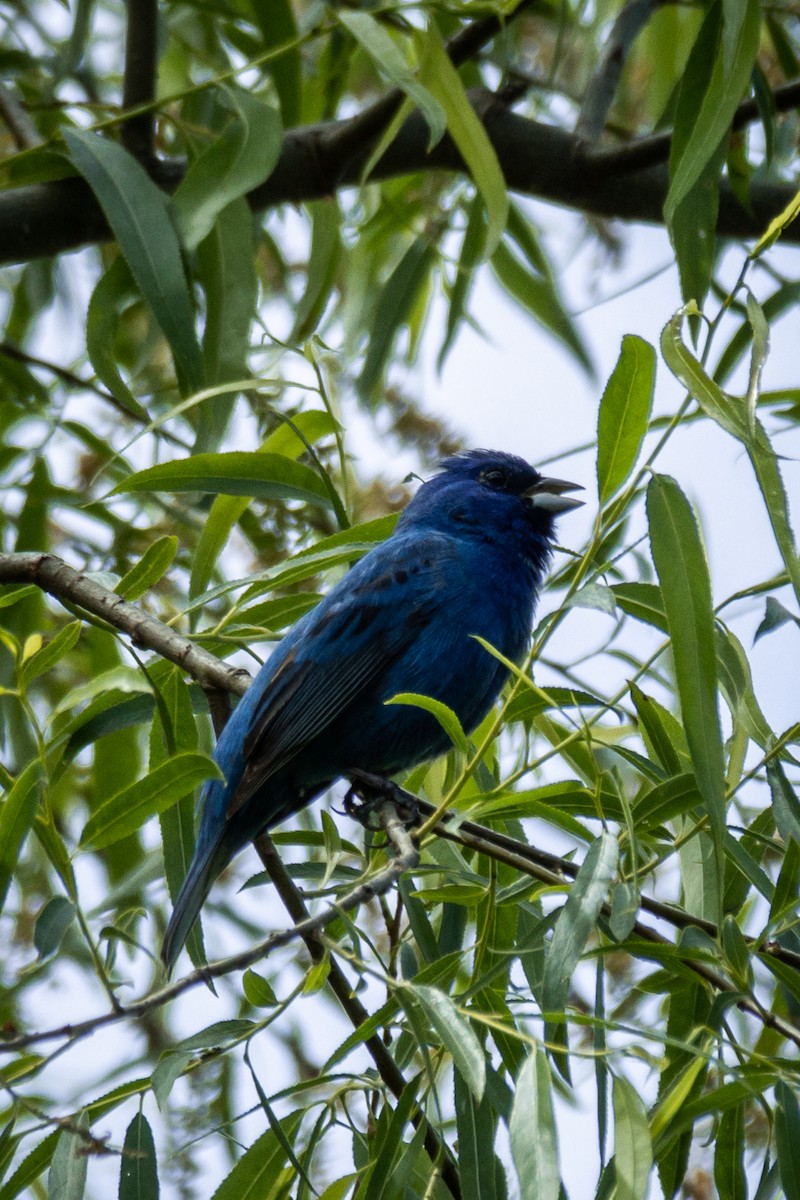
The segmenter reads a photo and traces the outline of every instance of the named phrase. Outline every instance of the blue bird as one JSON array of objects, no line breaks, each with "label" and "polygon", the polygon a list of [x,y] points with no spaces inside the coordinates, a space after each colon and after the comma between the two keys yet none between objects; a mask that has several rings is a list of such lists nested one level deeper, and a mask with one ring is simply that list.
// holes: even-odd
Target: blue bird
[{"label": "blue bird", "polygon": [[161,958],[172,968],[213,882],[235,854],[258,835],[309,803],[336,779],[355,770],[388,776],[446,752],[452,744],[435,717],[413,706],[386,706],[386,701],[402,691],[434,697],[454,710],[466,732],[473,731],[492,707],[508,675],[506,668],[474,639],[479,635],[512,661],[521,661],[530,642],[535,602],[551,555],[555,516],[582,503],[565,495],[581,486],[544,477],[521,458],[502,452],[474,450],[444,460],[439,474],[423,484],[402,515],[392,536],[364,556],[314,609],[303,617],[274,651],[231,716],[217,744],[215,758],[226,780],[206,784],[195,854],[166,931]]}]

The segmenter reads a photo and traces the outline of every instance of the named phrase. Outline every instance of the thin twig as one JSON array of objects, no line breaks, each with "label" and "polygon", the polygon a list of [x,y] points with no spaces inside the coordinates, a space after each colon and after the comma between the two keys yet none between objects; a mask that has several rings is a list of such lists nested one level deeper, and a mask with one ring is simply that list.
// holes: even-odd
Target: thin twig
[{"label": "thin twig", "polygon": [[31,149],[39,145],[43,140],[35,124],[22,104],[6,84],[0,83],[0,116],[11,134],[19,150]]},{"label": "thin twig", "polygon": [[[308,919],[309,914],[302,896],[288,872],[269,835],[265,833],[254,839],[254,846],[289,915],[297,926]],[[416,1128],[425,1127],[425,1146],[433,1162],[441,1161],[443,1178],[455,1198],[461,1195],[458,1171],[447,1147],[418,1106],[409,1117]],[[354,1029],[361,1027],[371,1015],[358,998],[338,961],[330,956],[327,982]],[[397,852],[396,863],[403,863],[403,870],[412,869],[418,862],[419,854],[400,819],[394,804],[386,803],[381,807],[380,818],[387,837]],[[363,1041],[384,1084],[395,1097],[399,1098],[406,1086],[406,1080],[380,1037],[375,1033]],[[302,936],[313,963],[318,963],[325,957],[326,946],[314,931]]]}]

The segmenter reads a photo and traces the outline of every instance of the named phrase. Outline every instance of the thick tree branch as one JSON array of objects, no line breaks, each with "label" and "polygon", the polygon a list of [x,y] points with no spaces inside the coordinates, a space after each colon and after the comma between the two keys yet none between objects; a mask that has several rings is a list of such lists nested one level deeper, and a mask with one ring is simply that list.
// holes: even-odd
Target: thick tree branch
[{"label": "thick tree branch", "polygon": [[[123,106],[126,110],[152,104],[156,94],[157,35],[157,0],[127,0],[126,8],[125,61],[123,89]],[[154,134],[156,117],[151,110],[130,117],[122,126],[121,139],[126,149],[148,167],[155,157]]]},{"label": "thick tree branch", "polygon": [[[591,149],[576,134],[517,115],[487,90],[477,89],[469,95],[484,124],[511,190],[597,216],[663,225],[663,206],[668,188],[669,133],[635,141],[618,147]],[[0,192],[0,264],[28,261],[111,239],[111,233],[94,196],[82,179],[72,178]],[[347,121],[334,121],[287,131],[277,164],[269,179],[247,197],[255,212],[321,198],[358,184],[374,144],[374,130],[361,130],[363,137],[356,153],[352,131],[361,116]],[[452,141],[446,136],[430,151],[428,147],[430,131],[423,117],[415,112],[408,118],[370,176],[376,181],[416,172],[438,170],[465,172],[465,167]],[[791,184],[754,182],[751,188],[751,210],[743,208],[725,179],[720,186],[719,236],[738,239],[756,238],[795,195]],[[155,181],[168,192],[174,190],[184,175],[183,163],[159,161],[152,170]],[[800,82],[775,91],[776,106],[785,110],[800,105]],[[756,119],[757,111],[751,100],[741,106],[734,123],[737,128]],[[795,223],[781,235],[786,242],[800,243],[800,227]]]}]

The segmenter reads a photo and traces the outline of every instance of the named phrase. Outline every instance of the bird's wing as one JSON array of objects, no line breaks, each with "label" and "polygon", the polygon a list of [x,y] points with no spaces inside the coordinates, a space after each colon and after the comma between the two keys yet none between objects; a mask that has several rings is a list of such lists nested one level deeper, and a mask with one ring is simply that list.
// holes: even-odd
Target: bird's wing
[{"label": "bird's wing", "polygon": [[393,538],[355,567],[315,610],[309,623],[269,682],[244,742],[244,770],[227,809],[228,818],[238,811],[262,784],[335,720],[360,693],[408,649],[444,602],[442,570],[443,560],[449,558],[447,540],[435,535],[422,539]]}]

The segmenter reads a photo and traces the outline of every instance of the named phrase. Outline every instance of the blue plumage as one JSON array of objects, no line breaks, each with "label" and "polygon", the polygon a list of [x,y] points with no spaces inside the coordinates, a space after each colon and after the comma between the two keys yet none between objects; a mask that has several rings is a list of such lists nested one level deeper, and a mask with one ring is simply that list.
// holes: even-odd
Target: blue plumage
[{"label": "blue plumage", "polygon": [[442,463],[442,472],[423,485],[402,515],[393,535],[358,562],[312,612],[303,617],[275,650],[231,716],[214,753],[227,782],[211,781],[205,788],[195,856],[169,922],[161,955],[171,968],[213,882],[232,857],[252,839],[308,803],[334,780],[354,769],[387,776],[445,752],[451,743],[437,721],[428,712],[409,706],[386,706],[385,701],[400,692],[416,692],[440,700],[454,710],[468,733],[481,722],[500,692],[508,673],[471,635],[480,635],[510,659],[519,662],[528,646],[537,594],[550,558],[555,515],[581,503],[564,495],[578,486],[542,477],[526,461],[508,454],[481,450],[457,455]]}]

